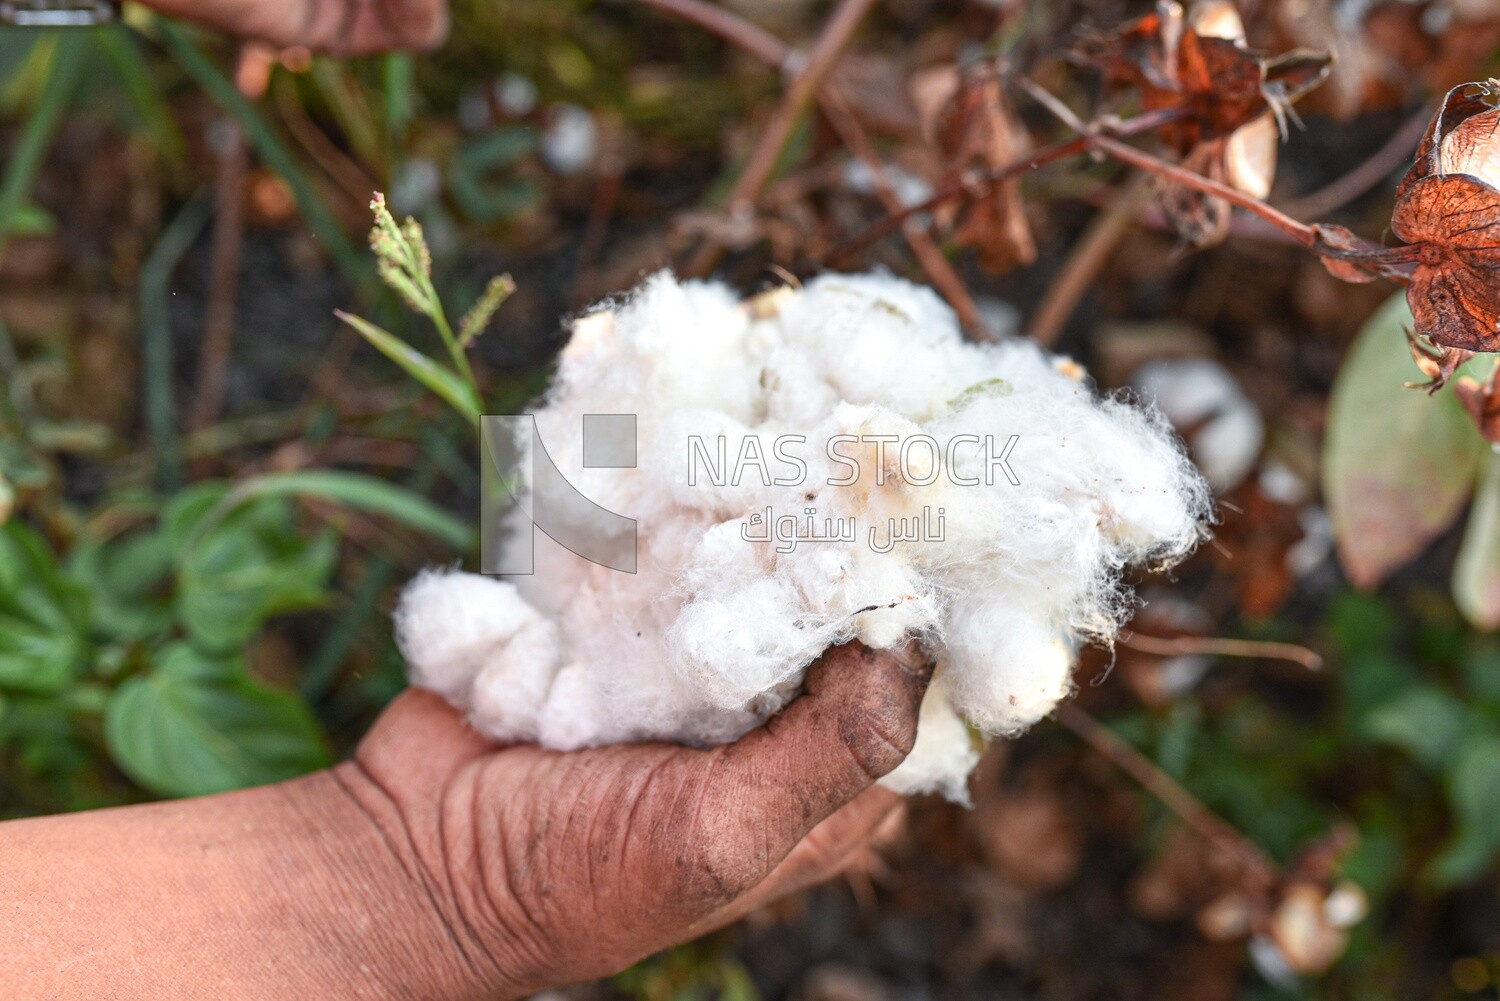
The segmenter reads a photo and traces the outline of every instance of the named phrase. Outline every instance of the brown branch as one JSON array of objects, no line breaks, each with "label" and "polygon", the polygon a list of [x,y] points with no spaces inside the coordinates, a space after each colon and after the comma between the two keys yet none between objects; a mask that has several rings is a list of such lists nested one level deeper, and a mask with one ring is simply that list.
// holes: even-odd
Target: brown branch
[{"label": "brown branch", "polygon": [[[1091,139],[1090,135],[1078,135],[1035,151],[988,171],[967,173],[923,202],[903,208],[902,212],[890,214],[836,246],[826,254],[820,263],[834,267],[897,229],[911,216],[929,212],[960,195],[983,196],[993,187],[1016,176],[1089,151]],[[1113,136],[1127,137],[1155,130],[1187,116],[1188,110],[1182,106],[1151,112],[1107,126]]]},{"label": "brown branch", "polygon": [[[902,226],[903,236],[930,279],[957,313],[963,327],[976,339],[993,340],[995,335],[986,325],[968,289],[925,225],[912,217]],[[884,164],[844,97],[835,87],[824,87],[819,100],[835,130],[845,144],[870,170],[875,193],[888,212],[899,212],[903,206],[886,173]]]},{"label": "brown branch", "polygon": [[372,178],[356,160],[344,152],[307,113],[300,98],[296,95],[292,81],[284,76],[274,89],[274,98],[279,115],[287,130],[308,155],[352,202],[362,211],[367,209],[371,192],[380,189],[381,185]]},{"label": "brown branch", "polygon": [[[672,14],[715,33],[783,72],[787,71],[792,50],[773,35],[725,10],[696,0],[640,0],[644,5],[665,13]],[[985,325],[971,294],[926,227],[913,218],[903,224],[903,235],[933,284],[955,310],[964,326],[976,336],[994,335]],[[850,151],[870,168],[876,194],[889,212],[899,212],[903,207],[890,184],[882,162],[839,88],[830,80],[825,80],[818,94],[818,100],[833,127]]]},{"label": "brown branch", "polygon": [[[246,135],[238,123],[227,118],[220,121],[219,143],[215,143],[216,172],[214,179],[215,217],[211,246],[208,296],[193,401],[187,424],[191,431],[202,430],[216,421],[222,412],[236,319],[240,265],[245,225],[245,183],[251,159]],[[252,90],[248,97],[259,98],[269,77],[269,52],[258,45],[247,45],[240,53],[238,74],[242,88]]]},{"label": "brown branch", "polygon": [[[797,124],[853,38],[855,32],[877,0],[841,0],[807,57],[805,67],[797,73],[753,150],[726,201],[725,209],[731,215],[749,211],[769,180]],[[703,275],[714,269],[722,254],[722,248],[716,241],[701,244],[683,271],[689,275]]]},{"label": "brown branch", "polygon": [[774,35],[728,10],[699,0],[637,0],[641,5],[696,25],[734,44],[759,60],[783,71],[791,49]]},{"label": "brown branch", "polygon": [[1057,720],[1148,790],[1198,834],[1243,864],[1247,874],[1265,886],[1273,885],[1280,880],[1280,869],[1256,844],[1211,810],[1182,785],[1128,743],[1073,703],[1059,706],[1054,715]]},{"label": "brown branch", "polygon": [[1029,335],[1040,345],[1048,348],[1056,342],[1082,298],[1134,223],[1137,210],[1148,187],[1148,175],[1138,174],[1127,182],[1104,211],[1095,217],[1079,241],[1075,243],[1055,280],[1051,283],[1028,325]]},{"label": "brown branch", "polygon": [[1152,636],[1139,633],[1130,633],[1119,638],[1120,645],[1149,654],[1168,657],[1197,654],[1216,656],[1281,660],[1298,664],[1311,671],[1322,670],[1323,658],[1313,650],[1298,644],[1213,637],[1182,636],[1169,638]]},{"label": "brown branch", "polygon": [[1087,137],[1091,148],[1170,181],[1224,200],[1251,213],[1294,242],[1319,255],[1327,265],[1334,261],[1374,276],[1383,277],[1405,285],[1410,277],[1400,269],[1416,262],[1421,252],[1421,245],[1385,247],[1367,241],[1340,227],[1314,226],[1302,223],[1256,197],[1106,136],[1095,135]]},{"label": "brown branch", "polygon": [[1214,180],[1104,135],[1093,135],[1085,138],[1090,146],[1120,161],[1182,185],[1221,199],[1255,214],[1286,234],[1301,245],[1311,248],[1318,243],[1314,229],[1271,207],[1262,200],[1221,182]]}]

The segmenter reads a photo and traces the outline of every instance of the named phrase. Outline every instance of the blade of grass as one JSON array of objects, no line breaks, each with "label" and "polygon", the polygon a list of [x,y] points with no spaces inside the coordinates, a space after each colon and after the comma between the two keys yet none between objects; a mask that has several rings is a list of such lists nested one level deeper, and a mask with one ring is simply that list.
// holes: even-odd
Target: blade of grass
[{"label": "blade of grass", "polygon": [[152,77],[151,68],[140,51],[136,36],[122,26],[114,25],[96,31],[95,38],[123,83],[128,97],[149,134],[154,137],[159,151],[174,173],[180,172],[186,161],[186,143],[173,115]]},{"label": "blade of grass", "polygon": [[362,91],[345,63],[327,58],[318,58],[314,62],[310,75],[356,156],[366,163],[378,163],[382,149],[375,117]]},{"label": "blade of grass", "polygon": [[458,374],[436,362],[385,330],[360,317],[336,310],[336,315],[355,329],[374,346],[414,378],[452,406],[473,423],[477,424],[483,409],[471,384]]},{"label": "blade of grass", "polygon": [[392,53],[383,57],[382,71],[384,96],[385,126],[387,142],[388,170],[393,170],[399,159],[399,147],[416,116],[414,82],[414,60],[409,53]]},{"label": "blade of grass", "polygon": [[[342,470],[296,470],[260,475],[236,484],[202,523],[209,526],[238,505],[254,499],[270,497],[300,497],[324,500],[367,513],[385,517],[436,538],[450,548],[466,551],[475,545],[476,533],[473,527],[427,499],[413,489],[374,477]],[[200,536],[207,530],[201,526],[194,533]]]},{"label": "blade of grass", "polygon": [[181,440],[176,421],[168,301],[171,276],[206,224],[212,212],[212,201],[205,192],[199,192],[165,229],[143,264],[139,280],[140,320],[142,335],[142,368],[145,421],[156,452],[158,481],[165,491],[175,490],[184,482],[184,465]]},{"label": "blade of grass", "polygon": [[56,39],[50,70],[38,100],[9,154],[3,179],[0,183],[0,249],[4,248],[18,213],[31,192],[36,178],[50,148],[63,114],[76,91],[83,64],[83,49],[88,36],[76,33],[60,33]]},{"label": "blade of grass", "polygon": [[199,84],[220,107],[237,120],[248,136],[261,160],[287,183],[303,215],[316,236],[324,245],[347,280],[366,298],[373,298],[378,292],[378,281],[372,265],[356,247],[318,194],[305,173],[254,105],[242,95],[227,75],[197,46],[180,26],[163,19],[157,22],[161,37],[182,69]]}]

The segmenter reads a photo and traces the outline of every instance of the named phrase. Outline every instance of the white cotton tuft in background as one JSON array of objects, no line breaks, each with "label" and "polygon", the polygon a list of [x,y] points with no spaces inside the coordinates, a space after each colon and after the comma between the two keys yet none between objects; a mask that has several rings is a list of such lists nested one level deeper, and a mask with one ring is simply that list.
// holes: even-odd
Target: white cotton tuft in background
[{"label": "white cotton tuft in background", "polygon": [[[1203,538],[1210,493],[1158,413],[1093,393],[1078,366],[1018,340],[995,344],[965,343],[953,312],[932,291],[883,274],[831,275],[743,303],[723,284],[677,281],[665,272],[648,279],[631,297],[576,322],[551,391],[535,412],[540,435],[557,467],[585,497],[638,523],[637,574],[590,564],[524,523],[513,524],[508,545],[535,548],[535,574],[498,580],[452,571],[428,571],[408,586],[395,616],[398,638],[415,683],[445,696],[490,737],[566,749],[651,739],[707,744],[733,741],[797,697],[807,666],[830,646],[856,639],[882,649],[915,635],[939,666],[921,713],[916,749],[885,783],[903,792],[939,792],[961,801],[978,753],[968,725],[992,735],[1018,734],[1069,695],[1075,651],[1087,639],[1109,640],[1134,601],[1120,581],[1128,565],[1167,566],[1181,559]],[[583,468],[581,434],[583,414],[637,414],[638,461],[634,468]],[[776,518],[853,519],[855,540],[759,540],[766,511]],[[838,435],[930,436],[939,449],[912,446],[905,465],[890,453],[878,464],[872,438],[838,447],[857,469],[829,458],[824,445]],[[729,469],[715,479],[700,462],[690,478],[692,436],[712,447],[722,435]],[[942,531],[888,543],[890,518],[931,527],[940,511]],[[799,481],[772,444],[786,434],[807,440],[787,448],[807,465]],[[765,477],[754,464],[735,463],[756,442],[765,459]],[[991,461],[1014,438],[1007,460],[1018,485]]]}]

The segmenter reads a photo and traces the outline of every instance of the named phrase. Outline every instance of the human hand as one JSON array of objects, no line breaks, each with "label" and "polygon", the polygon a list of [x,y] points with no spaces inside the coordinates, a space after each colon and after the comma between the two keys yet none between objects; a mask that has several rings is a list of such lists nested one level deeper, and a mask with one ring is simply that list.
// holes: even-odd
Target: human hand
[{"label": "human hand", "polygon": [[509,996],[610,974],[649,954],[732,922],[754,908],[837,873],[899,801],[898,795],[872,784],[903,761],[915,740],[917,713],[932,667],[914,651],[878,652],[853,644],[832,650],[809,670],[806,693],[772,721],[731,745],[707,749],[643,743],[560,754],[531,746],[494,747],[467,727],[458,712],[428,692],[409,691],[388,708],[350,762],[336,769],[338,780],[379,828],[403,870],[419,884],[435,929],[423,929],[437,982],[462,985],[475,996]]},{"label": "human hand", "polygon": [[148,6],[164,14],[279,47],[301,46],[338,55],[359,55],[399,49],[428,49],[438,46],[446,36],[448,25],[448,0],[142,0]]}]

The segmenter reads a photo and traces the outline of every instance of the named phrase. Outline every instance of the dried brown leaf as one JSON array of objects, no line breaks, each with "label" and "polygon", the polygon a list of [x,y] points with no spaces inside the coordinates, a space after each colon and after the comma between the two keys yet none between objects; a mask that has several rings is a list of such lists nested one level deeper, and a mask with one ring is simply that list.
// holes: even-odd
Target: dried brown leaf
[{"label": "dried brown leaf", "polygon": [[[1033,149],[1031,138],[1009,105],[1002,78],[990,67],[964,74],[952,67],[943,67],[917,75],[910,90],[930,142],[934,145],[945,170],[940,182],[946,185],[972,171],[983,172],[1006,165]],[[962,209],[953,233],[959,243],[977,250],[983,267],[997,273],[1035,261],[1036,247],[1025,213],[1019,178],[994,185]]]},{"label": "dried brown leaf", "polygon": [[1274,57],[1245,46],[1236,34],[1223,12],[1209,12],[1188,24],[1178,3],[1162,2],[1156,11],[1109,33],[1085,38],[1077,49],[1078,56],[1099,68],[1111,85],[1136,89],[1147,112],[1173,107],[1187,109],[1188,117],[1163,129],[1163,137],[1184,156],[1203,140],[1227,137],[1269,111],[1279,118],[1288,114],[1291,103],[1324,80],[1332,64],[1327,53],[1298,50]]},{"label": "dried brown leaf", "polygon": [[1500,190],[1492,181],[1500,178],[1500,138],[1495,133],[1500,120],[1500,80],[1458,86],[1449,92],[1422,142],[1416,160],[1399,187],[1391,228],[1401,239],[1416,246],[1416,264],[1406,294],[1419,332],[1441,346],[1479,352],[1500,352]]}]

